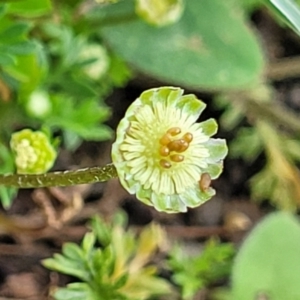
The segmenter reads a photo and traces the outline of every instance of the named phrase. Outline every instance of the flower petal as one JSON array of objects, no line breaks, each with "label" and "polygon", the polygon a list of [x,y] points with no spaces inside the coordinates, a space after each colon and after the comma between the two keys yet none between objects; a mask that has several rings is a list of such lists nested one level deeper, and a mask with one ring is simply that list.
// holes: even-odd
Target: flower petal
[{"label": "flower petal", "polygon": [[210,176],[212,180],[217,179],[219,177],[223,170],[223,161],[219,161],[218,163],[209,164],[204,170],[203,168],[203,173],[208,173]]},{"label": "flower petal", "polygon": [[218,125],[216,121],[214,121],[216,120],[211,118],[198,124],[197,123],[192,126],[193,129],[194,127],[194,126],[199,130],[201,130],[204,135],[210,137],[216,133],[218,129]]},{"label": "flower petal", "polygon": [[208,149],[209,153],[209,158],[208,156],[207,160],[209,163],[214,163],[224,159],[228,153],[228,149],[226,143],[227,142],[223,139],[210,139],[203,145]]},{"label": "flower petal", "polygon": [[187,207],[185,203],[181,200],[179,196],[175,194],[171,195],[158,194],[154,193],[153,193],[151,197],[151,200],[156,210],[163,212],[172,213],[185,212],[187,211]]},{"label": "flower petal", "polygon": [[215,195],[215,190],[212,188],[211,187],[204,191],[201,191],[198,185],[195,185],[194,187],[188,190],[180,196],[184,199],[184,201],[187,205],[187,206],[192,208],[195,207],[196,207],[204,203],[208,200],[213,196]]},{"label": "flower petal", "polygon": [[206,104],[198,99],[197,99],[195,95],[191,94],[192,95],[186,95],[182,96],[180,100],[178,101],[177,108],[181,109],[183,113],[189,116],[190,116],[192,122],[198,121],[197,120],[198,118],[206,106]]}]

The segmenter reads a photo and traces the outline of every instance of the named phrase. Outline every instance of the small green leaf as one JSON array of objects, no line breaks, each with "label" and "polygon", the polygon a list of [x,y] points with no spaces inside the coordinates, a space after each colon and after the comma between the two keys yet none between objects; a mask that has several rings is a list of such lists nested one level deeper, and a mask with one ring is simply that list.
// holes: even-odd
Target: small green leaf
[{"label": "small green leaf", "polygon": [[224,244],[212,239],[208,242],[199,254],[194,256],[187,256],[183,247],[175,246],[172,250],[168,264],[174,274],[172,278],[177,285],[182,289],[182,295],[184,300],[191,300],[198,290],[204,288],[209,284],[228,275],[230,271],[234,252],[233,244]]},{"label": "small green leaf", "polygon": [[17,194],[17,192],[18,190],[14,188],[4,187],[5,186],[0,186],[0,197],[2,206],[6,209],[8,209],[11,205],[13,200]]},{"label": "small green leaf", "polygon": [[238,133],[235,138],[230,145],[230,155],[233,157],[242,157],[251,162],[255,160],[262,151],[263,149],[263,145],[260,137],[255,128],[249,128],[243,127],[239,129]]},{"label": "small green leaf", "polygon": [[5,52],[16,55],[27,55],[33,53],[35,50],[35,43],[34,43],[30,41],[21,41],[12,44],[2,45],[0,45],[0,50],[1,52]]},{"label": "small green leaf", "polygon": [[51,99],[53,108],[51,115],[47,116],[45,122],[49,127],[62,129],[68,132],[67,134],[70,142],[74,141],[76,143],[81,141],[77,139],[76,135],[85,140],[95,140],[100,141],[109,139],[112,135],[112,130],[107,126],[100,123],[107,119],[110,113],[109,109],[103,105],[99,105],[98,100],[92,99],[86,99],[80,102],[68,97],[64,95],[57,95]]},{"label": "small green leaf", "polygon": [[15,60],[14,56],[10,55],[11,54],[1,52],[1,49],[0,52],[0,65],[4,67],[8,66],[13,65],[16,63],[16,58]]},{"label": "small green leaf", "polygon": [[103,247],[107,247],[110,244],[111,240],[111,233],[108,227],[98,216],[96,216],[92,218],[91,223],[92,228],[98,240],[101,244]]},{"label": "small green leaf", "polygon": [[299,7],[295,1],[291,0],[268,0],[271,6],[280,13],[283,18],[284,22],[289,26],[296,32],[300,35],[300,11]]},{"label": "small green leaf", "polygon": [[214,104],[216,108],[224,111],[219,119],[219,123],[221,127],[229,131],[233,129],[242,121],[244,117],[244,113],[243,112],[240,108],[235,105],[232,105],[231,102],[230,96],[223,94],[220,95],[214,98]]},{"label": "small green leaf", "polygon": [[7,6],[5,4],[1,4],[0,7],[0,18],[2,18],[5,14],[7,10]]},{"label": "small green leaf", "polygon": [[94,294],[90,287],[87,283],[72,283],[67,286],[67,288],[59,288],[54,294],[54,298],[57,300],[98,300],[98,299]]},{"label": "small green leaf", "polygon": [[95,234],[92,232],[88,232],[90,233],[86,233],[83,239],[82,244],[82,249],[86,255],[88,255],[92,252],[96,239]]},{"label": "small green leaf", "polygon": [[43,265],[49,269],[53,270],[69,275],[76,277],[84,281],[89,281],[90,279],[90,274],[88,270],[86,268],[83,260],[72,260],[67,258],[62,255],[58,254],[55,254],[53,258],[44,259],[42,262]]},{"label": "small green leaf", "polygon": [[23,0],[21,1],[17,1],[13,2],[8,5],[8,12],[11,13],[24,17],[38,17],[50,12],[51,12],[52,8],[52,5],[50,0]]},{"label": "small green leaf", "polygon": [[237,108],[233,107],[227,107],[223,114],[222,115],[219,121],[221,126],[222,127],[228,131],[232,130],[233,129],[243,120],[244,116],[241,111]]},{"label": "small green leaf", "polygon": [[19,98],[21,101],[25,99],[36,89],[43,77],[46,71],[46,67],[45,61],[41,61],[41,51],[43,51],[37,43],[31,43],[32,50],[35,51],[31,54],[25,55],[21,55],[16,57],[16,62],[13,66],[9,66],[4,70],[13,77],[21,81],[19,88]]},{"label": "small green leaf", "polygon": [[13,24],[5,30],[0,33],[0,40],[2,44],[4,44],[11,43],[11,42],[19,40],[20,38],[24,38],[28,32],[31,26],[29,23],[22,22],[18,22],[20,23]]},{"label": "small green leaf", "polygon": [[83,258],[83,252],[82,250],[77,244],[73,243],[65,243],[63,246],[62,253],[67,257],[73,260],[82,260]]},{"label": "small green leaf", "polygon": [[293,159],[299,162],[300,160],[300,141],[297,139],[286,139],[284,142],[285,146],[286,144],[285,151],[286,151],[288,156],[289,156]]},{"label": "small green leaf", "polygon": [[[82,138],[76,133],[72,131],[65,129],[63,131],[63,139],[66,147],[69,151],[73,151],[77,148],[79,147],[82,142]],[[63,130],[63,127],[62,128]]]},{"label": "small green leaf", "polygon": [[[1,143],[0,144],[0,162],[1,170],[0,168],[1,173],[12,173],[15,171],[14,164],[14,160],[11,152]],[[9,208],[13,200],[17,193],[17,189],[3,186],[0,186],[0,196],[1,202],[3,206],[5,209]]]},{"label": "small green leaf", "polygon": [[73,127],[75,132],[80,136],[86,140],[95,141],[102,141],[110,139],[112,136],[112,131],[108,126],[102,125],[101,126],[88,128],[89,127],[83,128],[85,127],[76,127],[78,128]]},{"label": "small green leaf", "polygon": [[118,278],[114,285],[114,288],[117,289],[118,289],[125,285],[129,277],[129,274],[125,273],[127,274],[124,274]]},{"label": "small green leaf", "polygon": [[300,287],[299,283],[300,273],[300,226],[298,221],[293,215],[283,212],[279,212],[266,217],[252,232],[244,243],[237,256],[233,269],[232,280],[233,295],[232,300],[252,300],[261,297],[274,300],[291,299],[300,299]]}]

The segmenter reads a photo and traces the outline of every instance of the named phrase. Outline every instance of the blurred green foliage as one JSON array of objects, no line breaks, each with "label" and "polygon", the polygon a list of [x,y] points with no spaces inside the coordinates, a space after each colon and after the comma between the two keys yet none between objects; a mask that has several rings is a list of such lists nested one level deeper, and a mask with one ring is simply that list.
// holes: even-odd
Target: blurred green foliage
[{"label": "blurred green foliage", "polygon": [[267,4],[273,12],[275,16],[279,21],[293,29],[299,36],[300,32],[300,9],[297,3],[299,4],[299,1],[289,0],[267,0]]},{"label": "blurred green foliage", "polygon": [[[110,116],[110,109],[105,105],[104,100],[112,91],[116,87],[124,85],[131,75],[128,67],[114,54],[107,50],[100,37],[93,32],[85,32],[84,28],[76,27],[76,10],[81,5],[81,1],[67,1],[63,3],[46,0],[28,0],[24,1],[1,2],[0,9],[0,122],[6,126],[0,126],[0,140],[1,146],[0,159],[1,163],[0,168],[0,173],[13,173],[15,168],[8,158],[10,136],[14,131],[27,127],[37,130],[41,128],[47,128],[51,135],[61,133],[63,145],[70,150],[74,150],[85,140],[101,141],[109,139],[113,136],[110,128],[103,124]],[[9,206],[15,194],[12,189],[1,187],[1,201],[5,208]]]},{"label": "blurred green foliage", "polygon": [[207,242],[200,254],[193,257],[186,254],[183,250],[184,248],[180,246],[174,247],[171,252],[168,264],[173,273],[172,280],[180,287],[181,291],[182,299],[187,300],[192,300],[198,291],[221,279],[227,278],[231,271],[232,262],[234,254],[234,248],[232,244],[222,244],[213,239]]},{"label": "blurred green foliage", "polygon": [[[259,156],[265,158],[265,166],[250,181],[253,199],[268,200],[281,209],[296,211],[299,206],[300,193],[299,186],[300,177],[298,167],[300,156],[299,132],[287,121],[292,114],[277,114],[278,120],[271,111],[277,107],[273,88],[267,84],[264,71],[267,63],[259,38],[250,21],[251,12],[266,6],[280,26],[289,26],[299,35],[299,1],[285,0],[187,0],[182,3],[183,14],[179,20],[165,27],[155,28],[136,15],[136,2],[132,0],[102,0],[94,1],[72,0],[22,0],[24,1],[0,1],[0,129],[0,173],[11,173],[15,171],[12,154],[8,147],[12,133],[26,126],[35,130],[43,128],[62,136],[62,145],[71,150],[75,150],[83,140],[103,141],[112,137],[112,131],[103,123],[110,117],[110,111],[103,101],[114,89],[125,85],[128,80],[141,73],[169,83],[186,86],[196,90],[217,92],[214,103],[223,113],[220,120],[221,127],[234,135],[230,148],[231,157],[241,157],[251,165]],[[136,299],[145,299],[153,294],[163,294],[171,291],[168,283],[157,276],[157,269],[154,265],[146,266],[159,242],[152,236],[160,231],[155,227],[148,227],[138,239],[118,224],[109,227],[97,218],[92,221],[92,231],[86,235],[80,246],[70,243],[64,244],[63,253],[43,262],[49,268],[75,277],[79,280],[55,291],[55,299]],[[278,214],[269,218],[257,228],[245,243],[234,264],[233,279],[233,293],[238,300],[269,296],[276,299],[299,297],[298,284],[299,242],[299,226],[290,215]],[[193,258],[186,258],[178,247],[172,252],[169,264],[174,273],[173,280],[181,289],[183,298],[188,299],[199,289],[228,273],[232,250],[228,245],[212,243],[208,244],[201,255]],[[0,194],[2,205],[7,208],[16,194],[17,190],[0,186]]]},{"label": "blurred green foliage", "polygon": [[[12,172],[10,171],[14,169],[14,158],[11,152],[2,144],[0,144],[0,160],[1,168],[2,172],[7,173]],[[4,186],[0,186],[0,194],[1,200],[3,207],[7,208],[9,207],[11,203],[11,199],[13,199],[18,191],[14,188],[9,188]]]},{"label": "blurred green foliage", "polygon": [[300,229],[299,220],[292,215],[284,212],[278,212],[270,215],[263,220],[253,231],[246,240],[239,252],[235,260],[232,277],[232,294],[229,299],[238,300],[267,299],[279,300],[284,299],[298,299],[300,296],[299,280],[300,272],[299,268],[300,258]]},{"label": "blurred green foliage", "polygon": [[[112,24],[104,27],[101,31],[109,44],[119,55],[138,69],[145,73],[166,81],[198,89],[218,89],[241,88],[259,81],[264,64],[262,51],[257,39],[244,22],[241,7],[232,2],[221,2],[217,0],[190,0],[185,2],[185,10],[180,20],[173,25],[162,28],[156,28],[138,19],[129,22]],[[107,6],[105,13],[112,18],[130,16],[134,10],[134,1],[129,0],[120,2],[114,6]]]},{"label": "blurred green foliage", "polygon": [[48,268],[78,278],[79,281],[68,284],[66,288],[59,288],[54,291],[54,298],[58,300],[72,299],[77,300],[96,300],[100,299],[111,300],[139,300],[148,299],[155,295],[171,294],[171,286],[167,281],[157,276],[157,268],[150,262],[157,250],[162,247],[165,240],[164,232],[158,225],[152,224],[144,228],[138,237],[129,230],[125,231],[124,226],[123,216],[117,215],[114,222],[109,225],[98,217],[93,218],[91,224],[91,231],[85,235],[80,246],[73,243],[67,243],[63,245],[62,254],[55,254],[53,258],[46,259],[42,263]]}]

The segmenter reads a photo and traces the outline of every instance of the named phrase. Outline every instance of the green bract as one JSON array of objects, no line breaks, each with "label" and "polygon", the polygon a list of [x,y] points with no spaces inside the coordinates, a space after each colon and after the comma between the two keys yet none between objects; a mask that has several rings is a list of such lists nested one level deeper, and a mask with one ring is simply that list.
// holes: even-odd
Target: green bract
[{"label": "green bract", "polygon": [[12,137],[10,143],[11,148],[15,155],[15,162],[18,174],[39,174],[44,173],[52,167],[57,155],[57,154],[54,148],[51,144],[47,135],[40,131],[33,132],[32,130],[28,129],[23,130],[12,134]]},{"label": "green bract", "polygon": [[182,0],[136,0],[136,4],[135,9],[137,14],[143,19],[150,24],[158,26],[163,26],[168,25],[174,23],[179,20],[182,14],[183,10],[183,5]]},{"label": "green bract", "polygon": [[196,207],[208,200],[215,194],[215,190],[208,185],[209,178],[216,179],[222,171],[223,165],[223,160],[227,154],[226,140],[220,139],[209,138],[217,132],[217,124],[213,118],[201,123],[195,123],[206,105],[193,95],[183,95],[183,89],[172,87],[163,87],[149,90],[142,93],[140,97],[131,104],[117,129],[117,137],[112,149],[112,159],[123,187],[131,194],[136,194],[138,199],[149,205],[154,206],[157,210],[171,213],[187,211],[187,207]]}]

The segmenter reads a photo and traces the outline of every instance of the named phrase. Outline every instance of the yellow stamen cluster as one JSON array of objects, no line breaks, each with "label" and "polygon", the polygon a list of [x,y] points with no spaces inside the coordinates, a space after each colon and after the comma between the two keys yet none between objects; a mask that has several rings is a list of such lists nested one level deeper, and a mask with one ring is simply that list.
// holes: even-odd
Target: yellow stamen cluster
[{"label": "yellow stamen cluster", "polygon": [[166,132],[159,141],[160,144],[159,153],[163,157],[159,162],[161,167],[167,169],[171,168],[173,162],[177,163],[184,161],[184,155],[177,153],[182,153],[186,151],[189,147],[189,146],[193,139],[193,135],[189,132],[185,133],[181,138],[174,138],[181,134],[181,129],[178,127],[173,127],[169,129]]}]

